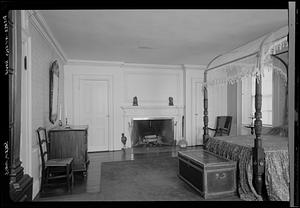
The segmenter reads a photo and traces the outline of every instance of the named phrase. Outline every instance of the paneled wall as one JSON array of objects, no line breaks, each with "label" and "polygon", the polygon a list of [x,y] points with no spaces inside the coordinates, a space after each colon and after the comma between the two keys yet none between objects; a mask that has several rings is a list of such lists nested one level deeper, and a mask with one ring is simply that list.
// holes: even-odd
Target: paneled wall
[{"label": "paneled wall", "polygon": [[237,83],[233,84],[228,84],[227,87],[227,114],[228,116],[232,116],[232,123],[231,128],[230,135],[235,136],[237,135],[237,117],[238,111],[237,90]]},{"label": "paneled wall", "polygon": [[[216,117],[219,116],[226,116],[227,114],[227,83],[218,83],[220,84],[208,85],[208,118],[209,120],[208,125],[211,129],[216,127]],[[222,70],[213,70],[208,72],[208,81],[212,80],[213,79],[222,79],[226,78],[226,70],[220,71]],[[214,131],[209,131],[210,135],[213,135]]]},{"label": "paneled wall", "polygon": [[67,114],[70,125],[75,123],[75,109],[74,103],[76,91],[75,87],[75,81],[84,76],[91,76],[110,77],[110,83],[112,94],[112,105],[108,107],[111,109],[110,121],[112,122],[109,126],[111,133],[109,137],[109,150],[117,150],[122,148],[122,144],[120,139],[122,131],[122,111],[120,105],[123,100],[124,91],[123,78],[123,72],[121,68],[122,63],[106,63],[79,61],[72,61],[65,65],[64,69],[64,73],[65,95],[65,103],[67,110]]},{"label": "paneled wall", "polygon": [[124,124],[124,112],[121,107],[128,106],[132,106],[133,97],[137,95],[139,106],[168,106],[168,98],[173,97],[175,106],[183,106],[183,71],[181,66],[150,65],[140,64],[129,64],[118,62],[100,62],[88,61],[72,60],[64,66],[65,78],[65,101],[70,123],[74,123],[74,99],[75,91],[74,87],[75,79],[88,75],[101,76],[111,76],[112,96],[112,120],[111,126],[112,130],[109,141],[109,150],[118,150],[122,148],[121,137],[121,133],[126,132]]},{"label": "paneled wall", "polygon": [[183,105],[183,72],[181,66],[175,67],[166,66],[136,65],[124,64],[122,68],[124,72],[124,93],[123,100],[125,105],[132,105],[133,97],[137,95],[138,99],[139,105],[160,105],[167,106],[169,101],[168,98],[173,96],[174,105]]},{"label": "paneled wall", "polygon": [[[133,97],[137,95],[139,108],[135,109],[143,111],[143,105],[147,109],[152,108],[156,109],[160,108],[165,111],[168,106],[168,98],[173,97],[174,103],[179,109],[183,107],[184,111],[182,115],[176,115],[180,126],[180,134],[182,134],[181,128],[182,124],[181,118],[184,114],[184,138],[188,141],[188,145],[202,145],[203,123],[203,95],[202,91],[203,73],[205,66],[183,65],[158,65],[136,64],[117,62],[103,62],[75,60],[71,60],[64,66],[65,80],[65,102],[68,113],[68,118],[70,123],[74,123],[74,102],[75,88],[74,84],[76,79],[87,75],[102,76],[111,76],[113,81],[112,86],[113,101],[112,132],[110,139],[109,150],[118,150],[122,148],[122,144],[120,140],[121,134],[124,132],[128,134],[128,127],[125,109],[132,106]],[[223,107],[217,110],[227,112],[227,104],[225,103]],[[225,97],[223,90],[221,95]],[[197,118],[194,115],[198,113]]]},{"label": "paneled wall", "polygon": [[185,103],[185,117],[184,121],[185,123],[185,127],[184,131],[185,137],[188,142],[188,145],[199,145],[203,144],[203,137],[202,139],[203,133],[203,96],[202,85],[204,73],[205,66],[185,66],[185,71],[184,75],[185,85],[184,83],[185,89],[184,97]]}]

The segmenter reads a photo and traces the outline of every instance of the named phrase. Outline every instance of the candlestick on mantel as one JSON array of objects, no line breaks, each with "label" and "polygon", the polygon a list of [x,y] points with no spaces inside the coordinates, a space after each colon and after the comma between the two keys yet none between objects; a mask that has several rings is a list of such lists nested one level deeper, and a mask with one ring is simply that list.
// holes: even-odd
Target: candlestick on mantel
[{"label": "candlestick on mantel", "polygon": [[65,104],[65,118],[67,118],[67,106]]},{"label": "candlestick on mantel", "polygon": [[70,126],[68,124],[68,119],[66,117],[66,121],[65,128],[70,128]]}]

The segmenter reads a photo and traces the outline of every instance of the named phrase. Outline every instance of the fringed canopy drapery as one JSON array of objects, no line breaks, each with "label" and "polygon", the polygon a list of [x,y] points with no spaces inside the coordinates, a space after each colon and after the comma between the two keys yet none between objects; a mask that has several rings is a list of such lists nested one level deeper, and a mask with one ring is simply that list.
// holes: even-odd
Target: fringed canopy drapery
[{"label": "fringed canopy drapery", "polygon": [[[269,34],[267,34],[260,38],[246,44],[225,54],[219,55],[208,65],[206,70],[207,74],[207,80],[203,83],[205,87],[207,85],[223,84],[227,83],[232,84],[244,78],[244,77],[255,76],[259,77],[264,75],[264,70],[274,70],[274,72],[278,73],[285,83],[287,83],[287,72],[285,68],[276,66],[271,56],[275,54],[282,51],[286,48],[287,50],[288,44],[287,36],[288,32],[288,26],[285,26],[274,32]],[[224,76],[214,76],[215,73],[220,73],[220,72],[224,74]]]},{"label": "fringed canopy drapery", "polygon": [[[265,172],[265,154],[262,145],[262,80],[265,70],[272,70],[276,73],[287,83],[287,63],[284,63],[284,67],[279,67],[274,64],[273,56],[280,60],[276,55],[283,52],[283,51],[288,45],[288,41],[287,37],[288,33],[288,26],[285,26],[274,32],[264,35],[264,36],[227,53],[218,56],[209,63],[204,73],[203,93],[204,101],[204,114],[203,118],[204,124],[203,131],[204,129],[203,140],[205,147],[210,137],[208,133],[208,106],[209,100],[212,100],[212,104],[216,103],[222,105],[223,100],[221,95],[217,94],[214,88],[219,88],[221,85],[220,91],[224,90],[225,94],[227,88],[223,85],[233,84],[246,77],[256,77],[255,88],[255,120],[254,124],[255,132],[254,146],[251,151],[253,178],[249,184],[254,195],[259,197],[253,197],[260,200],[262,195],[263,180],[263,176]],[[218,96],[217,99],[209,99],[208,91],[212,91],[211,95]]]}]

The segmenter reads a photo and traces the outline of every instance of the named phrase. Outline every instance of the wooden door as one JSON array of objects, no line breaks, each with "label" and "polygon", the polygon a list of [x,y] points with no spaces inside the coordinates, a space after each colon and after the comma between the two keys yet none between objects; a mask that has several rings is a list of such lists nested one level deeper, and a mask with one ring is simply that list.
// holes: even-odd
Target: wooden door
[{"label": "wooden door", "polygon": [[88,125],[88,152],[103,151],[109,150],[109,141],[108,143],[109,135],[109,80],[89,79],[79,79],[79,96],[75,105],[79,105],[77,109],[78,109],[78,116],[75,116],[78,118],[76,124],[81,125]]},{"label": "wooden door", "polygon": [[195,145],[202,145],[203,143],[202,139],[203,131],[203,120],[202,122],[203,116],[203,101],[202,88],[202,84],[200,79],[195,79],[193,80],[192,81],[192,143]]}]

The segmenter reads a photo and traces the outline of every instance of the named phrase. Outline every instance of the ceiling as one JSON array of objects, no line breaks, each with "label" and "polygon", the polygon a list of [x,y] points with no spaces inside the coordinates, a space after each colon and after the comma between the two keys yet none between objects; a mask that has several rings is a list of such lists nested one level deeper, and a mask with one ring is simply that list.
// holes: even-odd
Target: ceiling
[{"label": "ceiling", "polygon": [[178,64],[205,65],[216,56],[220,54],[240,46],[265,34],[288,24],[288,10],[281,10],[39,10],[40,14],[42,15],[56,40],[60,45],[68,59],[104,61],[114,61],[130,63],[155,64]]}]

